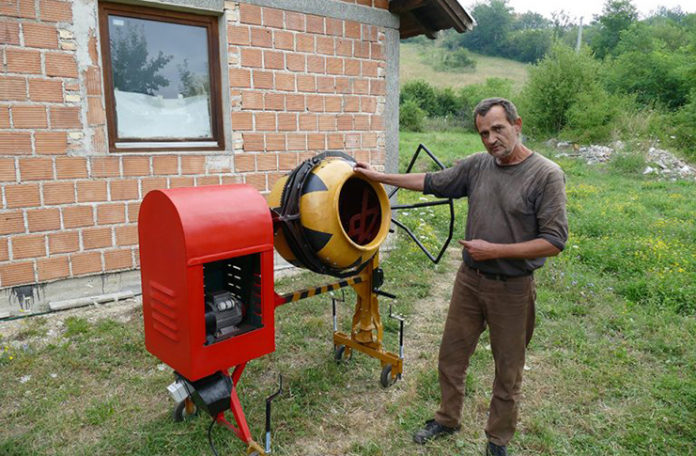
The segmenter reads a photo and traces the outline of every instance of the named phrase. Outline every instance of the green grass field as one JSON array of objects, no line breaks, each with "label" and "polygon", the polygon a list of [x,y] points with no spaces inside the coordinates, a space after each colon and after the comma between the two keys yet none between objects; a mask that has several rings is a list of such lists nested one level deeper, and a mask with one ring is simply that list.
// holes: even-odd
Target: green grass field
[{"label": "green grass field", "polygon": [[497,78],[508,79],[512,81],[514,90],[519,90],[527,80],[528,65],[510,60],[501,58],[485,56],[471,53],[477,67],[471,71],[448,72],[436,71],[427,62],[428,50],[416,44],[408,43],[401,43],[400,48],[400,85],[412,80],[419,79],[427,80],[430,84],[440,88],[447,87],[460,88],[468,85],[484,83],[489,78]]},{"label": "green grass field", "polygon": [[[696,182],[657,181],[617,162],[593,167],[566,157],[557,161],[566,170],[570,235],[566,250],[538,272],[537,328],[529,351],[519,429],[510,447],[511,455],[696,455],[696,205]],[[254,437],[262,442],[265,397],[275,390],[278,372],[285,377],[285,393],[274,402],[274,455],[480,455],[493,371],[486,333],[481,340],[469,369],[462,432],[420,448],[411,442],[411,433],[431,416],[438,402],[437,353],[451,282],[460,255],[454,245],[439,266],[430,264],[412,243],[400,237],[382,263],[387,278],[383,289],[397,294],[396,311],[407,316],[405,378],[385,391],[378,384],[380,363],[357,353],[349,363],[337,365],[332,356],[330,298],[322,296],[279,307],[276,313],[277,351],[250,363],[240,382],[240,394]],[[55,325],[60,315],[24,319],[17,334],[0,338],[0,455],[210,455],[206,434],[210,419],[205,415],[184,423],[171,422],[172,402],[165,389],[172,380],[171,371],[145,351],[139,306],[117,317],[97,319],[92,311],[72,316]],[[426,145],[447,164],[482,148],[475,134],[451,133],[401,133],[402,167],[420,142]],[[447,228],[443,207],[399,213],[400,219],[416,229],[427,246],[435,250]],[[244,447],[230,432],[216,427],[212,434],[219,454],[243,455]],[[330,281],[312,274],[301,274],[276,283],[281,292]],[[388,300],[381,299],[387,349],[397,350],[398,325],[387,317]],[[348,330],[354,297],[349,291],[339,309],[341,329]],[[458,200],[455,239],[461,238],[467,202]],[[422,195],[400,191],[402,201],[419,201]],[[433,169],[425,161],[417,169]]]}]

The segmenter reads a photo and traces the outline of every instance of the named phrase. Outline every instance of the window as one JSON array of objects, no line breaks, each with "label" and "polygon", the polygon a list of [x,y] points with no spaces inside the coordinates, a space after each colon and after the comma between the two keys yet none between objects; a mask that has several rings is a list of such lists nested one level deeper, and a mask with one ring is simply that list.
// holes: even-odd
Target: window
[{"label": "window", "polygon": [[172,150],[184,148],[188,150],[223,148],[217,22],[215,17],[114,4],[102,3],[100,7],[100,22],[110,151]]}]

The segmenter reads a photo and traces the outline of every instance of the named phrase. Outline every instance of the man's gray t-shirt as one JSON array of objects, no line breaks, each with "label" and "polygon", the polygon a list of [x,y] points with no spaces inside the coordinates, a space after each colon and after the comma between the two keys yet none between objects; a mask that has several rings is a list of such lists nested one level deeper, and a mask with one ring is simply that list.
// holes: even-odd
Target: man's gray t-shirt
[{"label": "man's gray t-shirt", "polygon": [[[452,167],[438,172],[427,173],[425,177],[424,193],[442,197],[456,198],[467,196],[469,209],[466,226],[466,240],[481,239],[489,242],[506,244],[523,242],[543,238],[562,251],[568,236],[566,211],[565,180],[564,174],[557,164],[534,152],[519,164],[508,166],[498,165],[494,157],[487,153],[478,153],[460,161]],[[466,264],[487,273],[515,276],[525,275],[542,266],[546,260],[542,257],[530,260],[520,259],[500,259],[478,262],[473,260],[464,249],[463,258]]]}]

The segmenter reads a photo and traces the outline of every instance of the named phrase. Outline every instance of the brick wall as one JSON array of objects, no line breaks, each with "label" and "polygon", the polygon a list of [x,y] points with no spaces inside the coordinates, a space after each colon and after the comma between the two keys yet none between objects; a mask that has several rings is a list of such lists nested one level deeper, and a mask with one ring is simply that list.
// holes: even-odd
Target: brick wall
[{"label": "brick wall", "polygon": [[[305,158],[325,150],[342,150],[362,160],[381,165],[385,160],[384,112],[386,75],[384,30],[372,25],[227,1],[221,21],[226,21],[227,45],[220,48],[227,53],[229,87],[221,94],[230,108],[231,142],[223,152],[108,153],[96,14],[97,4],[93,3],[93,18],[74,13],[77,3],[57,0],[7,0],[0,3],[1,74],[0,83],[0,288],[134,269],[138,267],[137,216],[141,199],[151,189],[245,182],[266,193],[277,179]],[[353,0],[346,3],[387,9],[388,0]]]}]

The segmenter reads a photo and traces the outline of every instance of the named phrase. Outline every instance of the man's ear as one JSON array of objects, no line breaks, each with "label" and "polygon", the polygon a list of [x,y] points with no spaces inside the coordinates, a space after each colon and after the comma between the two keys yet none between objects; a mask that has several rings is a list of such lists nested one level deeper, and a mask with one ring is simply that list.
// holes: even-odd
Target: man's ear
[{"label": "man's ear", "polygon": [[522,119],[523,118],[519,117],[515,120],[514,127],[517,133],[519,134],[521,133],[522,125]]}]

